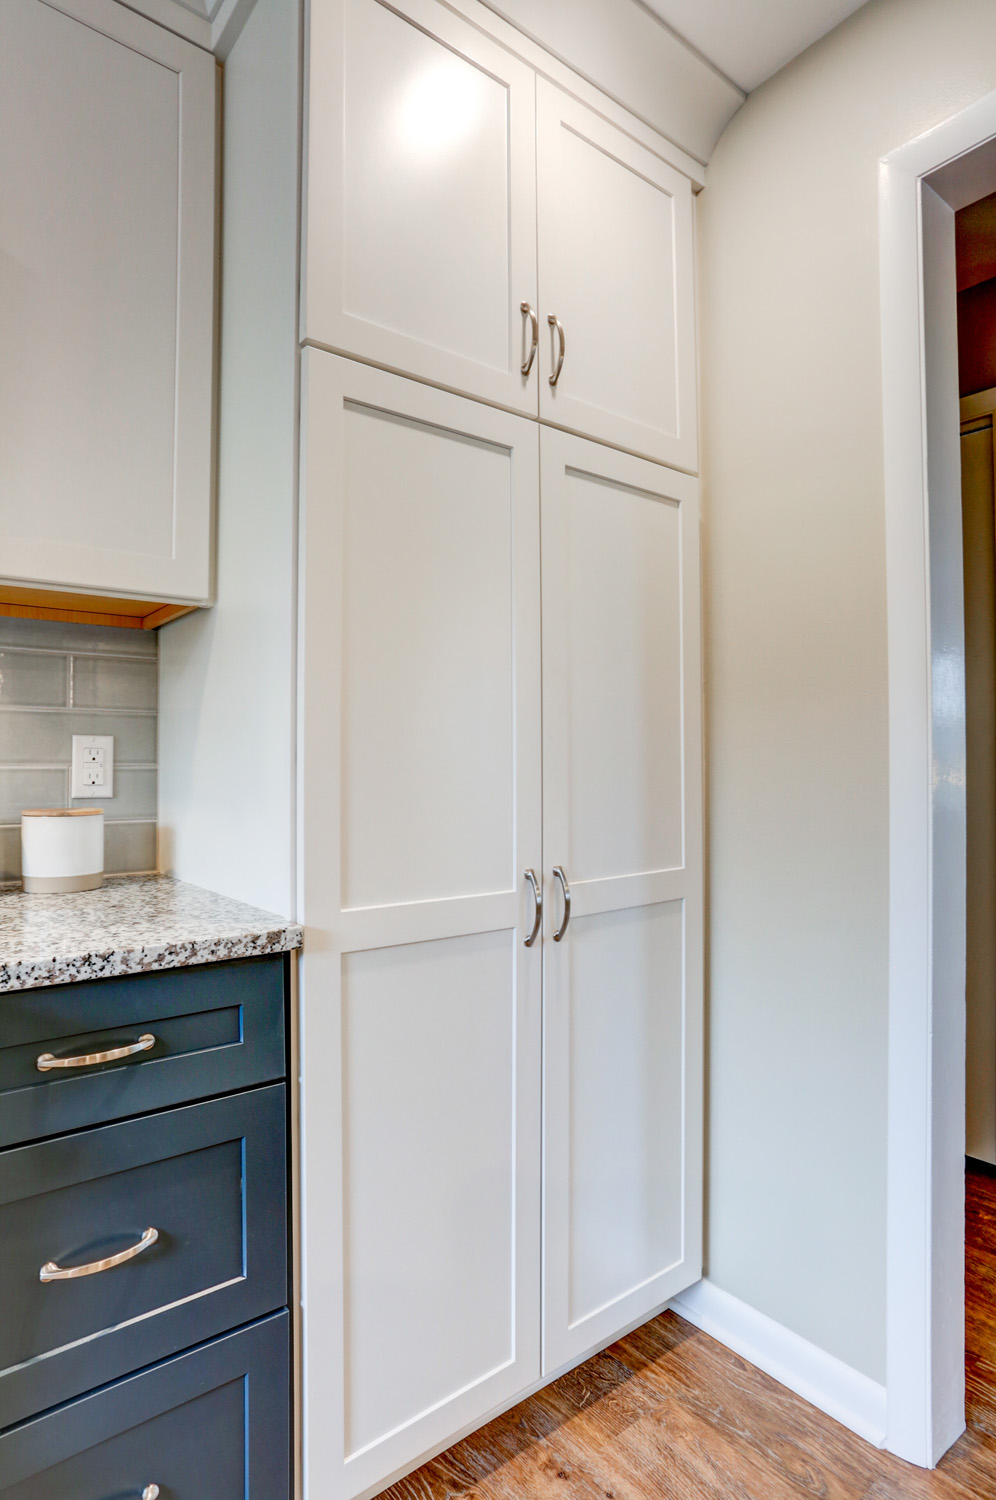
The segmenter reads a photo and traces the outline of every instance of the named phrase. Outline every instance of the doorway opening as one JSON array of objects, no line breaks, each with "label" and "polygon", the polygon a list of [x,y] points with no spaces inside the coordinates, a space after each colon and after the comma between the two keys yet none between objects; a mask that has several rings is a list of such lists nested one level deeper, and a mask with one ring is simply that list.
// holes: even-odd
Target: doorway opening
[{"label": "doorway opening", "polygon": [[[988,1157],[996,1161],[996,632],[996,468],[993,463],[996,379],[980,374],[980,349],[971,340],[980,305],[992,303],[996,333],[996,236],[987,248],[985,226],[996,205],[996,100],[993,93],[881,162],[880,201],[890,720],[890,949],[887,1323],[887,1445],[895,1454],[932,1468],[966,1428],[965,1227],[966,1146],[982,1165],[969,1177],[969,1386],[994,1351],[981,1346],[976,1291],[985,1281],[979,1230],[996,1208]],[[958,227],[961,232],[962,349],[958,337]],[[971,1027],[969,1114],[966,1132],[966,1024]],[[967,481],[977,482],[962,507],[962,444]],[[959,355],[970,404],[960,408]]]}]

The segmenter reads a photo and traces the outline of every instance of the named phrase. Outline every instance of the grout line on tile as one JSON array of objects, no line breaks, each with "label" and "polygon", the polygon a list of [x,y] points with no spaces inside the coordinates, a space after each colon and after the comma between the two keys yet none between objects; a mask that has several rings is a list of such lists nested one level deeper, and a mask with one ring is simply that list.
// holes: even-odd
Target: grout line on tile
[{"label": "grout line on tile", "polygon": [[145,707],[141,708],[74,705],[57,705],[45,704],[31,705],[0,703],[0,713],[23,713],[21,712],[71,714],[75,716],[95,715],[156,718],[158,714],[157,707]]}]

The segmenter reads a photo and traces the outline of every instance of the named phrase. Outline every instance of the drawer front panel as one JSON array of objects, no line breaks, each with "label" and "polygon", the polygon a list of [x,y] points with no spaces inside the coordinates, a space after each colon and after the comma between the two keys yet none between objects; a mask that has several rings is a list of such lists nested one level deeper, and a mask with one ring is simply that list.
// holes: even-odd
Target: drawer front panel
[{"label": "drawer front panel", "polygon": [[[276,956],[12,993],[0,997],[0,1147],[282,1078],[285,1070],[284,1031],[285,956]],[[129,1047],[150,1034],[155,1040],[149,1048],[109,1062],[66,1068],[37,1066],[39,1058],[59,1061]]]},{"label": "drawer front panel", "polygon": [[161,1500],[288,1500],[290,1480],[289,1387],[289,1318],[286,1311],[124,1380],[0,1436],[0,1470],[5,1500],[137,1500],[150,1485],[158,1485]]},{"label": "drawer front panel", "polygon": [[[0,1153],[0,1241],[4,1248],[4,1275],[0,1282],[0,1428],[282,1305],[287,1301],[285,1089],[278,1085]],[[96,1273],[65,1277],[58,1273],[125,1257]]]}]

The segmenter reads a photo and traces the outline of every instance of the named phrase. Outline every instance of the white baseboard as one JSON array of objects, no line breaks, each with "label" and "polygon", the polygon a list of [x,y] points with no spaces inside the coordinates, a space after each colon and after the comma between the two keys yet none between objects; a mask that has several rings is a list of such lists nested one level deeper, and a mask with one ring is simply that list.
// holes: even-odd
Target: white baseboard
[{"label": "white baseboard", "polygon": [[671,1301],[671,1309],[878,1448],[884,1448],[886,1435],[886,1389],[882,1386],[704,1278]]}]

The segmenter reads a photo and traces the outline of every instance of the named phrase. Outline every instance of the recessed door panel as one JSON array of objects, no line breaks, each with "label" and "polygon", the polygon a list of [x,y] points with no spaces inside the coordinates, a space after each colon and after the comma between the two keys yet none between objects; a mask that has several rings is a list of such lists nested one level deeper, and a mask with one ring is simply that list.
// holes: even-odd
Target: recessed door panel
[{"label": "recessed door panel", "polygon": [[577,879],[594,879],[682,865],[681,511],[677,501],[569,467],[564,472],[565,504],[549,520],[548,532],[561,560],[567,647],[564,659],[569,757],[562,770],[569,781],[567,845],[559,853]]},{"label": "recessed door panel", "polygon": [[342,854],[344,906],[359,907],[502,890],[513,885],[514,674],[512,456],[508,449],[369,407],[351,404],[346,407],[343,504]]},{"label": "recessed door panel", "polygon": [[538,1378],[540,1361],[540,1231],[541,945],[524,946],[534,918],[525,870],[541,871],[538,423],[321,351],[304,357],[302,564],[303,629],[302,822],[303,909],[308,945],[301,965],[306,1463],[331,1500],[374,1493],[461,1427],[473,1426]]},{"label": "recessed door panel", "polygon": [[701,1273],[701,834],[697,483],[689,477],[594,443],[546,429],[541,434],[544,706],[544,848],[547,910],[544,950],[544,1371],[553,1372],[655,1311]]},{"label": "recessed door panel", "polygon": [[408,0],[402,9],[374,0],[317,0],[311,10],[309,129],[304,338],[442,384],[536,413],[536,373],[522,377],[523,341],[532,328],[519,307],[524,300],[535,306],[535,212],[534,79],[531,70],[434,0]]},{"label": "recessed door panel", "polygon": [[[697,466],[690,182],[659,158],[544,79],[537,80],[539,290],[542,314],[540,415],[551,422],[689,470]],[[559,332],[548,320],[558,318],[563,330],[563,365]]]},{"label": "recessed door panel", "polygon": [[568,1318],[571,1327],[644,1285],[682,1260],[683,1241],[681,1127],[682,1112],[683,916],[681,901],[577,918],[571,938],[569,1003],[570,1263]]},{"label": "recessed door panel", "polygon": [[513,1313],[515,1298],[515,1038],[514,933],[505,931],[345,955],[343,962],[343,1078],[347,1456],[353,1455],[514,1360]]}]

